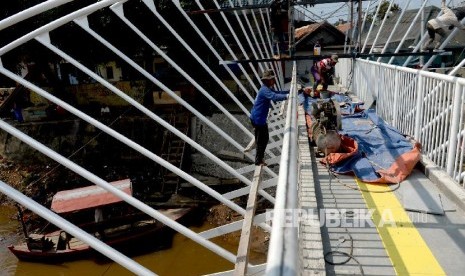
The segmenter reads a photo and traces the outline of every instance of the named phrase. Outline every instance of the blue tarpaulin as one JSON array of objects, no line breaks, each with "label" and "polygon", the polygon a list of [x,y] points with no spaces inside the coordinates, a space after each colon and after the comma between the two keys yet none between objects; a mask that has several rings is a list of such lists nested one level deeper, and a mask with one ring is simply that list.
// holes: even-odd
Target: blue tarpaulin
[{"label": "blue tarpaulin", "polygon": [[[403,180],[409,175],[413,168],[420,158],[420,154],[419,145],[412,142],[396,129],[388,125],[376,114],[374,110],[364,110],[358,113],[352,114],[354,110],[351,104],[351,99],[347,95],[335,94],[331,97],[337,104],[337,102],[346,104],[340,108],[342,113],[347,115],[342,116],[342,129],[339,133],[356,141],[350,145],[356,145],[350,154],[344,153],[330,153],[331,157],[326,159],[330,164],[334,172],[339,173],[353,173],[358,178],[366,182],[395,183]],[[312,104],[322,99],[316,99],[302,93],[299,96],[299,101],[303,106],[307,114],[312,114]],[[349,139],[343,139],[345,142]]]},{"label": "blue tarpaulin", "polygon": [[358,149],[355,155],[336,164],[333,164],[332,169],[338,173],[346,173],[353,172],[360,179],[367,182],[392,182],[392,178],[401,181],[408,175],[418,161],[420,156],[419,150],[402,134],[394,128],[388,125],[376,114],[374,110],[365,110],[363,112],[342,117],[342,129],[341,134],[348,136],[356,141],[358,145]]}]

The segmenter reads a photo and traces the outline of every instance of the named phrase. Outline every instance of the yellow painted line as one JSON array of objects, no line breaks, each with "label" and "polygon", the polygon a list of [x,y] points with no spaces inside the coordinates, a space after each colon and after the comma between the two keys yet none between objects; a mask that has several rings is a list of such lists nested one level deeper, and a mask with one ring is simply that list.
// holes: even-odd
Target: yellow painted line
[{"label": "yellow painted line", "polygon": [[[396,272],[399,275],[446,275],[444,271],[438,262],[403,208],[395,195],[386,184],[367,184],[356,179],[358,186],[363,190],[362,194],[369,209],[373,209],[374,211],[372,218]],[[388,191],[385,193],[373,193],[371,192]]]}]

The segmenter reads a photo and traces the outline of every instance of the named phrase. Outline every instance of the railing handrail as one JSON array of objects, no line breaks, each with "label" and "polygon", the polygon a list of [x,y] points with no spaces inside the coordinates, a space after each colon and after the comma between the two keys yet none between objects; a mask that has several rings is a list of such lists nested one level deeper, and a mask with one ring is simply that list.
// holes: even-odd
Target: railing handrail
[{"label": "railing handrail", "polygon": [[286,210],[293,210],[297,208],[297,150],[298,146],[297,141],[297,111],[296,64],[294,61],[290,93],[286,115],[286,120],[278,182],[276,193],[276,200],[273,212],[273,224],[268,253],[266,275],[294,275],[298,274],[298,258],[297,254],[298,250],[297,233],[298,229],[295,227],[285,227],[286,219]]},{"label": "railing handrail", "polygon": [[[459,77],[394,65],[360,59],[354,59],[352,92],[356,94],[360,99],[368,102],[372,99],[376,99],[377,103],[376,107],[378,115],[385,121],[422,144],[422,153],[433,161],[437,166],[445,171],[454,180],[460,184],[463,180],[463,160],[464,150],[461,144],[464,138],[465,94],[465,79]],[[344,69],[343,64],[338,64],[339,68]],[[369,82],[374,78],[377,82]]]}]

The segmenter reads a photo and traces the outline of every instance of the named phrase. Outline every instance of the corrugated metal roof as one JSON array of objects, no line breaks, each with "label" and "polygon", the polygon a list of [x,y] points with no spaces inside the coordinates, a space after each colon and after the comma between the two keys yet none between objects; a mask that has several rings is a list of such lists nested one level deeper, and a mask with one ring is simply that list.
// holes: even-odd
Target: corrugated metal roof
[{"label": "corrugated metal roof", "polygon": [[[406,10],[403,17],[400,22],[396,30],[391,39],[390,43],[396,44],[401,41],[403,37],[407,32],[408,28],[410,27],[411,23],[417,14],[420,9],[416,9],[412,10]],[[382,31],[380,32],[376,45],[384,45],[391,34],[391,32],[395,25],[402,11],[398,11],[393,13],[389,18],[387,18]],[[420,34],[419,30],[421,30],[421,17],[419,17],[415,23],[411,31],[407,36],[406,40],[410,42],[418,40]],[[429,6],[424,9],[425,21],[436,17],[440,10],[440,9],[434,6]],[[367,45],[372,45],[381,26],[382,20],[374,26],[372,30],[369,38],[367,41]],[[364,31],[362,34],[362,41],[365,41],[371,24],[366,24]],[[410,45],[404,45],[403,49],[406,48]]]}]

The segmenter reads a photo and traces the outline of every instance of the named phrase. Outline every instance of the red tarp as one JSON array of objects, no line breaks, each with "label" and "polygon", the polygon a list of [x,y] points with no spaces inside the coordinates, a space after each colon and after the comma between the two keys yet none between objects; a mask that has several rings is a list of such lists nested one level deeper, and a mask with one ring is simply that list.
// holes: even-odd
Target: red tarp
[{"label": "red tarp", "polygon": [[[52,200],[51,210],[57,213],[66,213],[110,204],[120,202],[123,200],[99,186],[94,185],[86,187],[69,190],[61,191],[56,194],[55,195]],[[113,186],[121,190],[129,195],[132,195],[132,189],[130,179],[125,179],[109,183]]]}]

